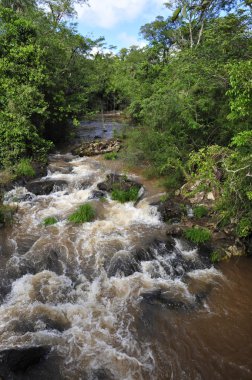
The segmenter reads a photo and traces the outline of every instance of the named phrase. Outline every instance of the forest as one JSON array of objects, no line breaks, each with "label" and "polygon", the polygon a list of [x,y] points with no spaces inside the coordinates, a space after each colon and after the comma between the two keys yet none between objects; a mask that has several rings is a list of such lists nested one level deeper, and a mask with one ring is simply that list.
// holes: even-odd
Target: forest
[{"label": "forest", "polygon": [[132,46],[116,52],[108,52],[104,38],[94,40],[80,35],[74,22],[75,8],[76,3],[86,4],[86,0],[0,0],[0,107],[0,171],[11,176],[32,173],[32,165],[34,161],[46,162],[48,153],[58,144],[74,135],[80,120],[102,111],[121,110],[135,127],[128,128],[125,146],[127,159],[131,164],[145,167],[146,175],[159,177],[170,194],[175,193],[183,184],[192,181],[196,184],[194,191],[214,190],[217,195],[216,211],[222,225],[233,223],[237,237],[248,237],[252,232],[252,49],[251,23],[252,19],[252,0],[239,1],[231,0],[176,0],[171,3],[165,3],[165,13],[149,23],[141,27],[140,34],[148,43],[145,47]]}]

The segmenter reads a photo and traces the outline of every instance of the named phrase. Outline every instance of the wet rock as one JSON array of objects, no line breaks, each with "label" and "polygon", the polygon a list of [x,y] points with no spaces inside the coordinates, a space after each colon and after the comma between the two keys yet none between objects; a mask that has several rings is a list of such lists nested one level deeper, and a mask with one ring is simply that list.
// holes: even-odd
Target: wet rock
[{"label": "wet rock", "polygon": [[66,181],[62,180],[47,180],[43,181],[32,181],[27,184],[26,187],[28,191],[36,195],[47,195],[54,191],[55,190],[62,190],[67,187],[68,183]]},{"label": "wet rock", "polygon": [[129,253],[131,252],[125,251],[120,251],[115,254],[111,260],[107,271],[108,277],[119,275],[129,276],[136,272],[140,270],[140,266],[134,258],[135,257]]},{"label": "wet rock", "polygon": [[4,201],[8,203],[15,203],[20,202],[33,201],[35,197],[34,194],[30,193],[25,187],[17,187],[4,194]]},{"label": "wet rock", "polygon": [[171,200],[167,200],[159,204],[158,209],[158,211],[161,215],[163,221],[170,221],[173,219],[174,219],[179,222],[183,214],[181,209],[180,205]]},{"label": "wet rock", "polygon": [[170,293],[172,292],[165,291],[161,289],[156,289],[151,291],[142,293],[141,296],[144,302],[146,302],[152,304],[160,303],[163,304],[170,309],[191,309],[195,307],[194,303],[182,297],[176,296],[177,295]]},{"label": "wet rock", "polygon": [[90,199],[100,199],[106,197],[106,193],[102,191],[93,191],[89,198]]},{"label": "wet rock", "polygon": [[35,347],[21,348],[17,348],[5,350],[0,353],[0,376],[4,376],[10,372],[23,374],[29,367],[36,366],[40,361],[45,360],[51,349],[47,346],[37,346]]},{"label": "wet rock", "polygon": [[168,236],[179,237],[183,235],[185,229],[186,228],[180,225],[169,225],[168,227],[167,225],[166,233]]},{"label": "wet rock", "polygon": [[97,139],[94,141],[83,143],[79,146],[73,149],[72,153],[76,155],[78,155],[82,157],[85,156],[92,156],[107,153],[113,152],[117,152],[119,151],[121,147],[121,143],[119,139],[115,139],[103,140],[97,141]]},{"label": "wet rock", "polygon": [[123,191],[127,191],[134,187],[138,188],[139,191],[142,186],[142,185],[135,181],[129,179],[125,176],[120,175],[116,174],[108,174],[107,177],[106,181],[98,184],[97,186],[99,190],[104,191],[110,192],[114,189],[123,190]]},{"label": "wet rock", "polygon": [[93,370],[91,376],[90,375],[90,380],[113,380],[114,378],[114,377],[110,371],[106,369],[100,368],[102,369],[97,369]]},{"label": "wet rock", "polygon": [[156,256],[157,254],[162,256],[174,252],[175,242],[173,238],[169,238],[165,241],[161,241],[157,240],[152,241],[147,247],[140,248],[135,251],[134,253],[134,257],[137,262],[153,260]]}]

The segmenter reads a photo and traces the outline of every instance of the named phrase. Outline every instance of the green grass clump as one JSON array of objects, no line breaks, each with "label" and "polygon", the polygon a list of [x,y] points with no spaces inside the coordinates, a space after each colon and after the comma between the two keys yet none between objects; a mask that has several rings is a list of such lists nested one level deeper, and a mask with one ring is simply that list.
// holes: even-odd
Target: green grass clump
[{"label": "green grass clump", "polygon": [[133,201],[136,201],[138,198],[138,194],[139,190],[138,188],[133,186],[129,190],[125,190],[115,189],[112,191],[111,196],[113,200],[116,200],[122,203]]},{"label": "green grass clump", "polygon": [[116,160],[118,158],[118,154],[115,152],[109,152],[104,154],[104,158],[107,160]]},{"label": "green grass clump", "polygon": [[14,170],[16,175],[19,176],[23,176],[34,177],[35,175],[35,171],[31,164],[31,161],[28,159],[21,159],[15,167]]},{"label": "green grass clump", "polygon": [[196,218],[201,218],[207,215],[208,214],[208,210],[205,206],[199,205],[200,206],[195,206],[193,209],[193,213]]},{"label": "green grass clump", "polygon": [[75,223],[80,223],[89,222],[93,220],[95,216],[95,211],[91,204],[87,204],[89,203],[81,205],[81,206],[72,214],[68,217],[68,221]]},{"label": "green grass clump", "polygon": [[251,233],[252,229],[252,218],[244,217],[245,218],[241,218],[237,226],[236,231],[237,235],[240,237],[246,237]]},{"label": "green grass clump", "polygon": [[185,232],[185,237],[189,240],[196,244],[203,243],[210,240],[211,238],[211,231],[205,228],[195,227],[191,228],[188,228]]},{"label": "green grass clump", "polygon": [[210,259],[213,264],[219,262],[221,259],[220,253],[217,251],[215,251],[211,253]]},{"label": "green grass clump", "polygon": [[46,217],[43,221],[43,225],[45,226],[49,226],[57,223],[58,221],[56,217]]}]

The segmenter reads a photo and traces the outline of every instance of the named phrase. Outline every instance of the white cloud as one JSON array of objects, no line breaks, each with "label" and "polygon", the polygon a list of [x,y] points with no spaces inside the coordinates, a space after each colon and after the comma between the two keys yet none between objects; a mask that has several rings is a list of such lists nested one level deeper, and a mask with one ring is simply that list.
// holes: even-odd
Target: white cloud
[{"label": "white cloud", "polygon": [[76,11],[77,9],[78,17],[79,21],[84,22],[90,26],[97,26],[102,27],[107,29],[111,29],[115,26],[121,22],[126,21],[135,21],[138,17],[144,13],[148,13],[156,16],[155,12],[161,8],[165,0],[89,0],[90,7],[84,6],[83,7],[77,6]]},{"label": "white cloud", "polygon": [[120,41],[121,42],[123,46],[128,47],[135,45],[141,47],[141,48],[145,46],[146,46],[146,42],[142,40],[141,41],[133,35],[130,35],[124,32],[121,32],[117,37],[118,41]]}]

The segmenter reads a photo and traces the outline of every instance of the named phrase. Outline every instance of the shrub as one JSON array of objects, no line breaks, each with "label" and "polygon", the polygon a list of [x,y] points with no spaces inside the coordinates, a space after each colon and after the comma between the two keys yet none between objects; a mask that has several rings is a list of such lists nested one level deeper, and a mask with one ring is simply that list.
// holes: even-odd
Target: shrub
[{"label": "shrub", "polygon": [[43,225],[45,226],[49,226],[57,223],[58,221],[56,217],[46,217],[43,221]]},{"label": "shrub", "polygon": [[111,196],[113,200],[116,200],[122,203],[133,201],[136,201],[138,198],[138,194],[139,190],[138,188],[133,186],[129,190],[125,190],[115,189],[112,191]]},{"label": "shrub", "polygon": [[105,159],[108,160],[116,160],[118,158],[118,154],[115,152],[108,152],[110,153],[105,153],[104,156]]},{"label": "shrub", "polygon": [[95,211],[91,204],[87,204],[89,203],[81,205],[73,214],[71,214],[68,218],[68,220],[71,222],[76,223],[80,223],[89,222],[93,220],[95,216]]},{"label": "shrub", "polygon": [[200,206],[195,206],[193,209],[194,216],[197,218],[201,218],[207,215],[208,214],[208,210],[205,206],[199,205]]},{"label": "shrub", "polygon": [[15,166],[14,170],[17,176],[26,176],[31,177],[35,176],[35,171],[31,164],[31,161],[28,159],[21,159],[17,165]]},{"label": "shrub", "polygon": [[207,229],[198,227],[194,227],[192,228],[188,228],[185,232],[185,237],[189,240],[196,244],[203,243],[211,239],[211,232]]}]

